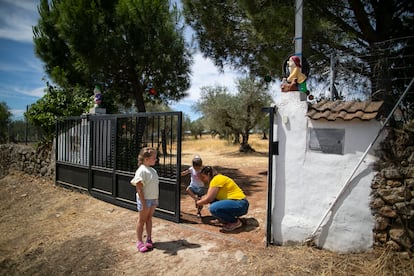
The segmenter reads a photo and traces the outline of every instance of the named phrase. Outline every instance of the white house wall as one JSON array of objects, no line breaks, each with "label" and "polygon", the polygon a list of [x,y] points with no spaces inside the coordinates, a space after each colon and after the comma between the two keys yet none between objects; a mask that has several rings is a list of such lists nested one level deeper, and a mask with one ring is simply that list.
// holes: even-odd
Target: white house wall
[{"label": "white house wall", "polygon": [[[316,121],[306,117],[307,101],[300,101],[300,92],[282,93],[278,103],[275,120],[276,139],[279,143],[279,155],[275,156],[273,172],[272,223],[272,237],[275,244],[294,244],[301,243],[307,240],[315,230],[329,207],[334,201],[340,191],[349,178],[365,151],[376,136],[380,127],[380,123],[374,120],[370,121],[362,121],[358,120],[348,121],[339,120],[333,121],[320,120]],[[371,191],[370,186],[373,177],[372,166],[374,159],[372,155],[368,154],[352,179],[348,188],[339,199],[332,212],[325,220],[313,241],[320,247],[339,252],[355,252],[364,251],[373,245],[373,236],[372,231],[374,222],[369,205]],[[344,146],[344,154],[330,154],[308,150],[309,128],[345,129]]]}]

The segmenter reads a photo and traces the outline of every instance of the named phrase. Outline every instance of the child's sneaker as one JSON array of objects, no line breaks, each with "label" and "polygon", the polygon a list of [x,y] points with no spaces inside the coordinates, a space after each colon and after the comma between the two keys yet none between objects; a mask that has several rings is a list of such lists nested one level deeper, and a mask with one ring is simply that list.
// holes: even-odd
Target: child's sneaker
[{"label": "child's sneaker", "polygon": [[137,242],[137,249],[141,252],[143,253],[149,250],[146,245],[142,242]]}]

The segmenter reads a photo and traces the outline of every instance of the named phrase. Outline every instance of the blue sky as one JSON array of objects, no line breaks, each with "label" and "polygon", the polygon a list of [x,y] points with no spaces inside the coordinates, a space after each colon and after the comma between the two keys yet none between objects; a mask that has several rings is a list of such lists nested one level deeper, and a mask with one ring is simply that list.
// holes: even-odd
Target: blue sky
[{"label": "blue sky", "polygon": [[[23,119],[23,114],[26,110],[27,105],[33,104],[43,96],[45,84],[44,78],[48,78],[44,72],[42,61],[36,57],[34,51],[32,27],[37,24],[38,16],[37,6],[40,2],[37,0],[0,0],[0,102],[6,102],[13,116],[13,120]],[[201,115],[195,113],[191,110],[191,106],[199,99],[200,88],[204,86],[220,85],[228,87],[231,92],[235,90],[234,82],[239,75],[235,72],[230,70],[225,70],[225,73],[220,73],[211,61],[203,58],[199,52],[194,55],[194,64],[192,68],[191,88],[187,91],[189,95],[176,104],[172,104],[172,108],[177,111],[181,111],[190,116],[191,120],[197,119]]]}]

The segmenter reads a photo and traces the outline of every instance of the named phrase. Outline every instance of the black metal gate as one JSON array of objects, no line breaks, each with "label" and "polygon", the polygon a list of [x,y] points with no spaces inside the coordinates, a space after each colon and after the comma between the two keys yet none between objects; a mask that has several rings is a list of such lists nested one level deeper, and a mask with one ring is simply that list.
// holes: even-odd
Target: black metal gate
[{"label": "black metal gate", "polygon": [[156,216],[179,223],[180,217],[180,181],[181,161],[181,136],[182,112],[164,112],[162,113],[140,113],[129,115],[89,115],[65,118],[57,122],[56,149],[56,184],[88,191],[92,196],[129,209],[136,210],[135,187],[129,184],[137,168],[137,157],[140,149],[147,146],[156,148],[158,152],[158,161],[154,167],[157,171],[160,178],[160,204],[155,213]]}]

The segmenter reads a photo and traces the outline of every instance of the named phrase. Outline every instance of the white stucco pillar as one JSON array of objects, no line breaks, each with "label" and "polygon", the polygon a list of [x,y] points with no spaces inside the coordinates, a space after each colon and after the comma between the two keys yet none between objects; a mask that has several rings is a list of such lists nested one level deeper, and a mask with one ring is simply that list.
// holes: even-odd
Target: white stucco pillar
[{"label": "white stucco pillar", "polygon": [[[347,121],[340,119],[334,121],[318,120],[311,120],[306,116],[308,105],[304,93],[300,92],[281,93],[279,100],[276,104],[277,109],[274,128],[276,139],[279,143],[279,155],[275,156],[274,165],[272,171],[273,184],[272,199],[272,243],[283,245],[294,244],[300,244],[307,240],[315,230],[332,203],[337,202],[323,223],[313,240],[317,246],[339,252],[360,252],[372,247],[373,241],[372,231],[374,222],[369,205],[371,189],[370,185],[374,174],[372,166],[375,159],[373,155],[367,155],[343,193],[339,194],[359,162],[363,154],[377,134],[380,128],[380,123],[374,120],[368,121],[357,120]],[[343,152],[326,152],[315,150],[310,150],[308,146],[310,128],[319,129],[331,129],[340,130],[343,135]],[[328,134],[324,139],[330,139]]]},{"label": "white stucco pillar", "polygon": [[[304,93],[300,92],[289,92],[287,93],[281,93],[279,101],[276,105],[277,107],[277,116],[275,121],[277,132],[275,135],[279,145],[279,154],[276,159],[274,171],[273,198],[272,222],[273,239],[276,244],[282,244],[286,242],[286,231],[289,231],[282,222],[288,220],[297,220],[296,214],[287,203],[294,194],[288,191],[300,189],[302,185],[302,178],[300,172],[305,159],[306,133],[306,122],[307,102],[302,100]],[[291,231],[289,235],[292,239],[297,240],[301,237],[298,232],[308,232],[307,228],[302,231],[297,227],[298,223],[289,223],[286,225],[295,225],[295,231]],[[304,202],[297,202],[297,208],[305,208]]]}]

